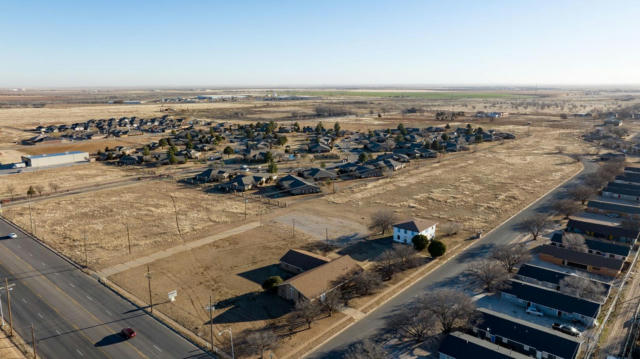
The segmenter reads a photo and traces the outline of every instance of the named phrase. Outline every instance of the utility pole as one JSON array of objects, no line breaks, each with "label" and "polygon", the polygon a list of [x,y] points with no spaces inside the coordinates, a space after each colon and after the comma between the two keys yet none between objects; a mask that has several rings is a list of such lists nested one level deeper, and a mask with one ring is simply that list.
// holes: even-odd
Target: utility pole
[{"label": "utility pole", "polygon": [[34,233],[33,222],[32,212],[30,198],[31,200],[31,196],[28,196],[28,205],[29,209],[30,223],[31,232],[32,234]]},{"label": "utility pole", "polygon": [[131,253],[131,246],[130,235],[128,223],[125,223],[127,233],[128,245],[128,251],[130,255]]},{"label": "utility pole", "polygon": [[214,308],[212,304],[212,295],[210,295],[209,302],[209,309],[208,307],[209,312],[210,324],[210,335],[211,345],[212,351],[214,351],[214,347],[213,320],[213,312]]},{"label": "utility pole", "polygon": [[35,338],[34,327],[32,323],[31,325],[32,342],[33,350],[33,358],[35,359],[37,358],[36,343]]},{"label": "utility pole", "polygon": [[246,222],[247,216],[247,205],[248,199],[245,198],[244,203],[244,219]]},{"label": "utility pole", "polygon": [[329,241],[328,232],[328,228],[325,228],[325,232],[326,240],[327,250],[329,247]]},{"label": "utility pole", "polygon": [[296,218],[292,219],[292,236],[295,240],[295,219]]},{"label": "utility pole", "polygon": [[[13,334],[12,320],[11,301],[10,296],[10,292],[8,289],[7,294],[7,300],[9,319],[9,326],[10,330],[9,334],[10,338]],[[8,288],[8,278],[5,278],[5,287]]]},{"label": "utility pole", "polygon": [[85,263],[85,268],[89,267],[88,266],[88,260],[87,243],[87,237],[86,232],[85,230],[84,237],[84,245]]},{"label": "utility pole", "polygon": [[149,265],[147,265],[147,272],[145,275],[145,276],[148,280],[149,301],[150,312],[153,313],[153,304],[152,299],[151,284],[151,280],[152,276],[151,274]]}]

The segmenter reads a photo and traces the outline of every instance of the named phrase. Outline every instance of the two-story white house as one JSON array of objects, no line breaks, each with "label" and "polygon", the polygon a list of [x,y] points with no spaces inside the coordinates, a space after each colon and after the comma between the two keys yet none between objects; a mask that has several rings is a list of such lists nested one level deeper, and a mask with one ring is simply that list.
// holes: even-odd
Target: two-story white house
[{"label": "two-story white house", "polygon": [[425,235],[430,241],[435,237],[437,222],[420,219],[415,219],[410,221],[400,223],[393,225],[393,241],[401,243],[411,244],[413,236],[420,234]]}]

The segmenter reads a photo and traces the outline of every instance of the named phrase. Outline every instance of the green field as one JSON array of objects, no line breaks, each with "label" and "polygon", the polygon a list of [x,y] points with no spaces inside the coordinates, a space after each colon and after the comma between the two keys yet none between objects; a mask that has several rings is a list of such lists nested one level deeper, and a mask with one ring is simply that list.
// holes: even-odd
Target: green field
[{"label": "green field", "polygon": [[465,91],[449,92],[434,92],[402,91],[358,91],[336,90],[329,90],[325,91],[319,90],[313,91],[295,91],[287,92],[287,94],[305,96],[330,97],[373,97],[396,98],[430,99],[437,100],[474,98],[481,99],[511,99],[532,97],[532,95],[526,94],[520,94],[493,92],[469,92]]}]

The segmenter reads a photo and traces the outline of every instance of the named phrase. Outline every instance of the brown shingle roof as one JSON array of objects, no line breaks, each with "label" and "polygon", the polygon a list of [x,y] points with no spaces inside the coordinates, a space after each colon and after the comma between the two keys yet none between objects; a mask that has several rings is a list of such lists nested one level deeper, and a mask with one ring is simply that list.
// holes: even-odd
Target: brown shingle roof
[{"label": "brown shingle roof", "polygon": [[349,256],[345,255],[327,263],[293,277],[282,284],[288,284],[295,288],[298,292],[308,299],[313,299],[319,296],[326,291],[335,287],[335,281],[341,277],[349,273],[362,270],[358,263]]},{"label": "brown shingle roof", "polygon": [[618,259],[606,257],[599,255],[575,251],[570,249],[544,244],[539,249],[539,254],[545,254],[572,262],[595,267],[601,267],[613,269],[617,271],[621,270],[624,261]]},{"label": "brown shingle roof", "polygon": [[330,259],[310,252],[298,249],[290,249],[280,260],[280,262],[283,262],[301,269],[303,271],[307,271],[327,263],[331,261]]},{"label": "brown shingle roof", "polygon": [[428,220],[418,219],[414,219],[409,221],[396,224],[392,226],[395,227],[415,232],[421,232],[426,229],[432,226],[437,224],[437,222]]}]

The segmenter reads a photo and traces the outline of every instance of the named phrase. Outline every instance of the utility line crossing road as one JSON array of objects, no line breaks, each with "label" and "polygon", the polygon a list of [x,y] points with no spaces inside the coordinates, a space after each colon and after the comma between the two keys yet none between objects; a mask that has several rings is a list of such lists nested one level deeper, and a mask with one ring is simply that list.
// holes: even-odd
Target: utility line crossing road
[{"label": "utility line crossing road", "polygon": [[[0,219],[0,277],[3,286],[5,276],[15,286],[11,292],[11,304],[14,328],[26,342],[31,342],[31,323],[35,328],[38,355],[44,358],[209,358],[209,355],[129,302],[125,300],[74,266],[9,223]],[[125,340],[119,336],[119,330],[128,327],[133,328],[137,334],[135,338]],[[6,320],[8,320],[7,295],[2,290],[2,308]],[[18,239],[9,239],[6,235],[12,232],[18,233]]]},{"label": "utility line crossing road", "polygon": [[350,327],[317,348],[313,353],[309,354],[306,358],[338,358],[342,357],[344,350],[354,343],[371,337],[385,330],[387,325],[386,320],[398,310],[407,306],[416,296],[431,290],[442,288],[454,288],[464,290],[466,283],[461,275],[470,262],[486,256],[491,249],[496,245],[508,243],[518,236],[522,235],[522,231],[518,228],[518,224],[524,219],[539,211],[549,211],[549,205],[556,199],[565,195],[567,188],[581,182],[586,175],[594,173],[597,167],[595,163],[585,159],[583,171],[566,183],[540,198],[535,203],[519,213],[489,233],[468,249],[442,265],[397,296],[390,300]]}]

